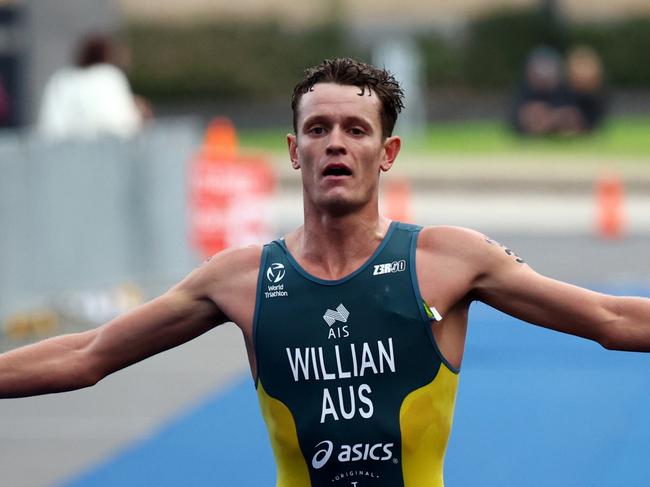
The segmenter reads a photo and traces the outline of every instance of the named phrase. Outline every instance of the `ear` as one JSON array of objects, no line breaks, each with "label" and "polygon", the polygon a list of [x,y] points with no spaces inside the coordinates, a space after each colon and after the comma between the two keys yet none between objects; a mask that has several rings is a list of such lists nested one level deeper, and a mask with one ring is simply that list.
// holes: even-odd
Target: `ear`
[{"label": "ear", "polygon": [[300,169],[300,164],[298,155],[297,138],[294,134],[288,134],[287,139],[288,149],[292,166],[295,170]]},{"label": "ear", "polygon": [[399,136],[392,136],[385,139],[383,145],[383,149],[382,160],[380,166],[381,171],[387,172],[392,166],[400,151],[401,147],[401,140]]}]

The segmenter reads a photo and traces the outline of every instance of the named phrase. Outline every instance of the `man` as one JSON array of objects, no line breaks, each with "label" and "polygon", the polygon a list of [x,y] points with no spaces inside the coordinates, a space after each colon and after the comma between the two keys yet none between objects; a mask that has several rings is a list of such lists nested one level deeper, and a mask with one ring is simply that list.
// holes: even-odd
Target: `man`
[{"label": "man", "polygon": [[308,70],[293,94],[294,134],[287,136],[291,164],[303,175],[304,225],[273,244],[226,250],[214,256],[164,295],[94,330],[55,338],[0,355],[0,397],[16,397],[70,390],[90,386],[113,372],[189,340],[226,321],[234,321],[244,334],[251,369],[278,466],[278,486],[442,486],[443,459],[451,423],[458,373],[462,360],[470,302],[478,299],[525,321],[594,340],[611,349],[650,351],[650,299],[607,296],[539,276],[512,252],[473,230],[450,227],[424,228],[389,221],[378,214],[378,174],[391,168],[400,150],[400,138],[391,134],[402,103],[402,90],[389,73],[349,59],[337,59]]},{"label": "man", "polygon": [[112,135],[124,138],[132,137],[141,129],[144,122],[152,116],[151,108],[146,100],[133,94],[129,82],[120,65],[129,57],[126,48],[105,35],[91,34],[81,39],[74,65],[61,68],[54,73],[45,86],[38,116],[37,127],[40,134],[51,139],[94,139],[101,136]]}]

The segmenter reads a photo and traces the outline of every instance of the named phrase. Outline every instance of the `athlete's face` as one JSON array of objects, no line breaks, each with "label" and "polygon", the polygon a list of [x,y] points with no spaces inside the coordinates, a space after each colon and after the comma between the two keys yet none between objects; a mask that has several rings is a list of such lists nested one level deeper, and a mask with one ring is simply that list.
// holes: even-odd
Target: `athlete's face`
[{"label": "athlete's face", "polygon": [[325,211],[340,214],[350,213],[369,204],[376,205],[379,173],[390,169],[400,149],[400,139],[396,136],[383,138],[380,116],[381,101],[374,92],[354,86],[331,83],[319,83],[303,95],[298,106],[297,134],[288,136],[289,150],[293,168],[301,169],[305,202]]}]

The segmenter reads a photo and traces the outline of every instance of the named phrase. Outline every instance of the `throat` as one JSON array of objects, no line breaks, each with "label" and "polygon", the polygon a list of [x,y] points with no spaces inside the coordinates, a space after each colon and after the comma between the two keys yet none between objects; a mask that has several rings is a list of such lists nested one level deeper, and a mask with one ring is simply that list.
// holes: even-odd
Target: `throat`
[{"label": "throat", "polygon": [[337,280],[350,274],[363,265],[373,254],[381,244],[386,236],[390,226],[390,221],[380,218],[374,226],[362,223],[343,227],[327,228],[320,227],[310,228],[306,225],[285,239],[287,247],[299,264],[309,273],[317,277],[327,280]]}]

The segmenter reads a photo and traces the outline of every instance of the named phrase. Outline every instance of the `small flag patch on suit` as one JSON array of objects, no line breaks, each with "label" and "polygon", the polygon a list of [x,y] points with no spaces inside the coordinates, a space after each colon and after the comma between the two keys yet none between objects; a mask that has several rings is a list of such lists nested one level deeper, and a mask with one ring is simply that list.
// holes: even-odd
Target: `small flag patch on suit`
[{"label": "small flag patch on suit", "polygon": [[435,307],[431,306],[430,306],[425,302],[423,300],[423,306],[426,313],[429,318],[438,322],[442,320],[442,317]]}]

